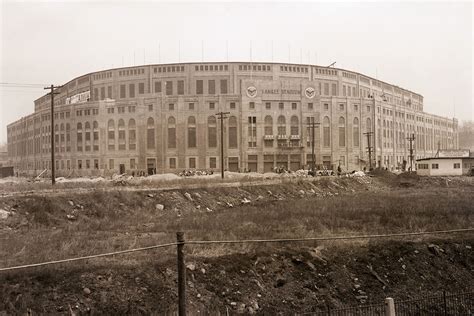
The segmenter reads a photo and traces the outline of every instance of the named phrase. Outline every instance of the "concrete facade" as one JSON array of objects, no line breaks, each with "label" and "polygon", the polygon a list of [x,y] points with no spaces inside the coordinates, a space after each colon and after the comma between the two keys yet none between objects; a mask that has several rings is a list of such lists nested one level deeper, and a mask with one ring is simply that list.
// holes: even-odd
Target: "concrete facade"
[{"label": "concrete facade", "polygon": [[[367,139],[363,133],[375,132],[371,139],[373,166],[392,168],[401,167],[408,158],[408,135],[415,134],[415,158],[432,157],[438,148],[458,148],[457,121],[433,115],[423,112],[423,96],[404,89],[348,70],[298,64],[254,63],[236,63],[195,63],[160,65],[148,65],[99,71],[73,79],[57,90],[54,107],[55,161],[58,176],[105,175],[121,172],[133,173],[178,172],[184,169],[220,169],[220,123],[214,115],[218,112],[230,112],[224,123],[224,168],[230,170],[248,170],[264,172],[280,167],[295,170],[312,164],[312,134],[307,122],[321,123],[315,129],[315,162],[319,167],[336,168],[339,164],[343,170],[358,170],[368,166]],[[35,112],[7,126],[9,160],[20,174],[35,175],[50,167],[51,133],[50,96],[46,95],[35,101]]]}]

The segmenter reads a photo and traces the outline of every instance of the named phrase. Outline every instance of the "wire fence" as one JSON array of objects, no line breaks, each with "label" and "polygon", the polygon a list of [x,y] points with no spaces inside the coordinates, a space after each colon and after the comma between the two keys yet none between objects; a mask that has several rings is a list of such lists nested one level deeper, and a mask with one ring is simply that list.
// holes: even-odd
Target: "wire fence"
[{"label": "wire fence", "polygon": [[[448,294],[444,291],[442,295],[426,296],[410,300],[394,300],[395,312],[395,316],[469,316],[474,315],[474,292],[455,293]],[[332,309],[328,307],[326,308],[315,308],[317,311],[299,314],[294,315],[329,316],[387,316],[387,303],[378,304],[363,305]]]},{"label": "wire fence", "polygon": [[197,245],[220,244],[232,244],[255,243],[276,243],[295,242],[318,241],[333,241],[344,240],[367,239],[378,239],[400,237],[407,237],[429,235],[451,234],[458,233],[473,232],[474,228],[465,228],[461,229],[445,230],[422,232],[411,232],[384,234],[364,235],[335,236],[319,237],[292,238],[274,239],[263,239],[241,240],[193,240],[179,241],[172,243],[162,244],[139,248],[130,249],[107,253],[86,256],[38,263],[21,265],[9,267],[0,268],[0,272],[14,270],[64,263],[92,259],[102,257],[106,257],[141,251],[146,251],[161,248],[182,245]]},{"label": "wire fence", "polygon": [[473,292],[469,292],[454,294],[448,294],[444,291],[442,295],[424,297],[412,300],[410,300],[395,302],[396,314],[398,316],[436,315],[451,316],[457,316],[474,315]]},{"label": "wire fence", "polygon": [[[177,232],[177,241],[173,243],[162,244],[113,252],[52,261],[0,268],[0,272],[52,265],[112,256],[176,246],[177,250],[178,268],[178,315],[186,315],[186,274],[184,245],[193,245],[228,244],[259,243],[281,243],[315,241],[330,241],[364,239],[375,239],[444,234],[450,234],[472,232],[474,228],[423,232],[412,232],[385,234],[317,237],[274,239],[232,240],[185,240],[182,232]],[[385,304],[365,305],[336,309],[317,310],[303,315],[328,316],[347,316],[358,315],[377,316],[381,315],[400,316],[442,315],[446,316],[469,315],[474,315],[473,302],[473,292],[449,295],[445,293],[441,296],[426,297],[414,300],[401,301],[394,304],[393,299],[387,298]],[[386,312],[389,308],[393,308],[393,313]]]}]

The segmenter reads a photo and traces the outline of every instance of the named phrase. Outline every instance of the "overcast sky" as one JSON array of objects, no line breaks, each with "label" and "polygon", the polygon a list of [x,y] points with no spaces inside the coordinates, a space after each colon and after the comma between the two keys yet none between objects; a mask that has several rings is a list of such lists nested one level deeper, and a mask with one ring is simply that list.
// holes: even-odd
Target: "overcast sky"
[{"label": "overcast sky", "polygon": [[1,4],[0,143],[6,142],[6,124],[33,112],[33,101],[45,93],[41,88],[7,88],[4,83],[64,84],[75,77],[98,70],[135,64],[203,61],[262,61],[315,63],[326,66],[336,61],[336,67],[357,71],[424,95],[424,111],[450,117],[454,115],[461,120],[474,120],[473,99],[473,26],[472,22],[473,6],[470,2],[429,3],[425,2],[386,2],[382,3],[358,2],[333,3],[329,2],[198,2],[180,3],[120,1],[115,2],[95,1],[53,1],[33,2],[0,0]]}]

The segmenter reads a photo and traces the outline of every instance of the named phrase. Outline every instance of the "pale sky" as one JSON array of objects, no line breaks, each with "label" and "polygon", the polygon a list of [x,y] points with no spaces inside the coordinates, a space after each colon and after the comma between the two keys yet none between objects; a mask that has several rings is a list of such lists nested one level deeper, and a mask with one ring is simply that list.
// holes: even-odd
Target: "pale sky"
[{"label": "pale sky", "polygon": [[255,61],[330,64],[336,60],[336,67],[359,72],[424,95],[424,111],[448,117],[456,116],[459,120],[474,120],[473,99],[473,4],[469,2],[336,2],[213,2],[103,1],[45,1],[37,2],[0,0],[1,20],[0,115],[0,144],[6,141],[6,125],[34,111],[33,101],[44,94],[43,88],[9,88],[3,83],[52,84],[60,85],[80,75],[99,70],[136,64],[206,61]]}]

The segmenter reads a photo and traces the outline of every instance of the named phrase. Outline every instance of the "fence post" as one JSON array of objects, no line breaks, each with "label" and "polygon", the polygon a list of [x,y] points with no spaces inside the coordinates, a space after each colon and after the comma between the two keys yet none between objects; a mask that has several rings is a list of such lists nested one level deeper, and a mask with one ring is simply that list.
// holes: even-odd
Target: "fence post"
[{"label": "fence post", "polygon": [[185,294],[186,286],[186,271],[184,253],[184,247],[185,241],[184,236],[184,232],[177,232],[177,259],[178,281],[178,316],[186,316],[186,292]]},{"label": "fence post", "polygon": [[385,301],[385,316],[396,316],[395,311],[395,306],[393,298],[386,298]]}]

